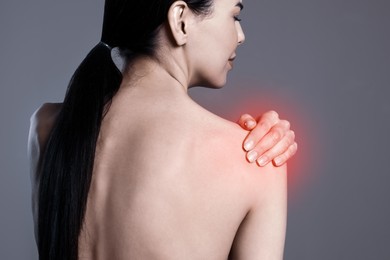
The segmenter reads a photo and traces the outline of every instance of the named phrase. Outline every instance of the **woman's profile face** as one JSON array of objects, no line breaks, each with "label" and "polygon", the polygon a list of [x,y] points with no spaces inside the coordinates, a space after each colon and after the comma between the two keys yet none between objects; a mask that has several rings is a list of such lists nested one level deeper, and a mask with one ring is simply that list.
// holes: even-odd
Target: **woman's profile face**
[{"label": "woman's profile face", "polygon": [[244,42],[245,37],[238,18],[243,7],[242,0],[214,0],[213,10],[209,17],[199,20],[195,26],[194,32],[191,35],[191,52],[194,69],[194,75],[192,85],[200,85],[217,88],[221,87],[225,85],[228,71],[233,68],[233,61],[236,56],[236,49],[238,45]]}]

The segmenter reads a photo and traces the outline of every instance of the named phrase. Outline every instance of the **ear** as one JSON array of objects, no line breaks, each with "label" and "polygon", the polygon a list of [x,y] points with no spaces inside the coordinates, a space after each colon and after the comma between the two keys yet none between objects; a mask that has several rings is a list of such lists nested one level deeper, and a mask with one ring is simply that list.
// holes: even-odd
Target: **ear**
[{"label": "ear", "polygon": [[188,38],[187,31],[189,20],[192,16],[192,12],[184,1],[175,1],[170,7],[168,14],[168,24],[174,40],[178,46],[182,46],[186,44]]}]

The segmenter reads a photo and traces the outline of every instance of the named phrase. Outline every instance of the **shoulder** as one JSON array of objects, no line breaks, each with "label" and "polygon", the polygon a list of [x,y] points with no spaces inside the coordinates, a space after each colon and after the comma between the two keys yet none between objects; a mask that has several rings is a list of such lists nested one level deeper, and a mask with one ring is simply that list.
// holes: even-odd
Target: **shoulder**
[{"label": "shoulder", "polygon": [[60,110],[62,106],[62,103],[45,103],[39,107],[32,115],[30,119],[30,130],[33,130],[33,134],[35,134],[42,137],[42,136],[46,136],[51,129]]},{"label": "shoulder", "polygon": [[[204,113],[203,119],[206,123],[194,132],[197,136],[198,142],[202,146],[199,150],[203,153],[202,160],[203,163],[208,162],[208,165],[216,171],[222,170],[229,173],[232,177],[232,181],[237,181],[242,184],[242,188],[255,200],[267,199],[263,195],[270,189],[286,189],[286,175],[287,169],[285,165],[281,167],[276,167],[270,163],[265,167],[260,167],[255,163],[249,163],[246,157],[246,153],[243,147],[243,143],[249,132],[243,129],[237,124],[210,113],[208,114]],[[252,203],[258,203],[253,200]]]},{"label": "shoulder", "polygon": [[214,136],[218,136],[218,143],[216,146],[216,151],[229,166],[234,168],[240,176],[243,173],[248,182],[247,184],[252,186],[253,190],[253,195],[257,200],[261,199],[261,194],[267,194],[266,190],[275,189],[277,186],[286,190],[287,181],[286,177],[287,169],[286,165],[279,167],[275,167],[271,162],[264,167],[260,167],[255,163],[249,163],[246,157],[246,153],[243,147],[244,140],[249,133],[249,132],[241,128],[239,125],[229,121],[224,120],[221,125],[219,130],[217,130]]},{"label": "shoulder", "polygon": [[222,169],[233,177],[226,177],[232,181],[236,182],[246,200],[248,207],[248,216],[247,220],[254,215],[251,225],[257,225],[252,223],[258,221],[263,217],[273,217],[281,223],[278,227],[282,227],[285,220],[287,200],[287,164],[277,167],[270,163],[264,167],[260,167],[255,163],[249,163],[246,158],[246,153],[243,147],[243,142],[245,138],[249,133],[236,124],[222,119],[222,121],[216,121],[216,129],[210,139],[216,139],[216,141],[211,141],[212,145],[205,143],[209,151],[216,155],[211,157],[220,168],[215,169]]},{"label": "shoulder", "polygon": [[30,119],[30,125],[33,126],[42,128],[46,126],[52,126],[55,120],[55,119],[59,112],[62,106],[62,103],[44,103],[33,113]]}]

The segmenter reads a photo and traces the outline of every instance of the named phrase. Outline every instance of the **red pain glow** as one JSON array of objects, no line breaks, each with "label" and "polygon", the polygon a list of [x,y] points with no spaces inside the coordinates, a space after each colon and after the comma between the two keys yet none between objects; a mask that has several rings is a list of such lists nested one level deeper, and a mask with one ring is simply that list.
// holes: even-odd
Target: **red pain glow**
[{"label": "red pain glow", "polygon": [[319,146],[318,144],[319,140],[314,136],[318,136],[318,130],[310,119],[309,112],[289,98],[288,99],[277,96],[274,94],[261,91],[261,95],[240,98],[241,101],[237,102],[233,107],[229,116],[230,119],[234,118],[238,120],[241,114],[248,113],[256,117],[269,110],[274,110],[278,113],[280,118],[288,120],[291,124],[291,128],[295,133],[295,139],[298,144],[298,151],[288,162],[288,172],[289,196],[296,197],[305,185],[307,185],[312,177],[310,173],[315,170],[316,161],[320,158]]}]

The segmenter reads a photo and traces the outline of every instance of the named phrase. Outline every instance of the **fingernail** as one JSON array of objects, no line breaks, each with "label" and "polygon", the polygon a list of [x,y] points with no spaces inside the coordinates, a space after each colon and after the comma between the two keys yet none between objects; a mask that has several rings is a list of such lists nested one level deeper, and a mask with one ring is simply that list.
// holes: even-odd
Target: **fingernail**
[{"label": "fingernail", "polygon": [[265,166],[268,162],[268,158],[265,156],[261,156],[263,157],[260,157],[257,161],[260,166]]},{"label": "fingernail", "polygon": [[248,140],[250,141],[246,141],[244,145],[244,149],[247,151],[251,150],[252,149],[254,145],[254,141],[252,140]]},{"label": "fingernail", "polygon": [[274,160],[275,164],[278,166],[282,163],[282,159],[281,158],[277,158],[275,159]]},{"label": "fingernail", "polygon": [[249,120],[245,122],[245,126],[249,128],[253,127],[255,124],[252,120]]},{"label": "fingernail", "polygon": [[248,161],[252,163],[253,162],[255,161],[258,155],[256,151],[250,151],[247,155]]}]

